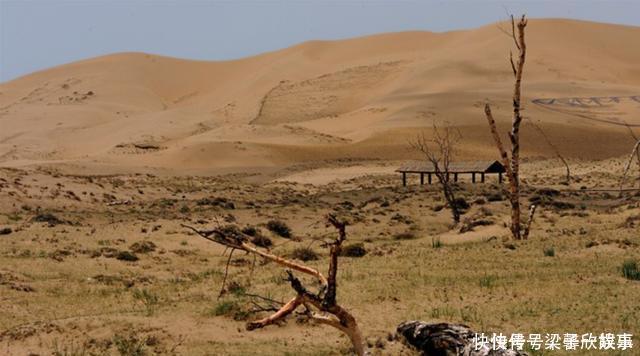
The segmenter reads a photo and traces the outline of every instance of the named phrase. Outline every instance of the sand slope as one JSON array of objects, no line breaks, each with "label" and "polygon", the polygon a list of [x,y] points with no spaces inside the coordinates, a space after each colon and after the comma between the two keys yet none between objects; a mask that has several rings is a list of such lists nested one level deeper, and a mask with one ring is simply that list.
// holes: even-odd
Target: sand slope
[{"label": "sand slope", "polygon": [[[249,58],[220,62],[191,61],[138,53],[123,53],[85,60],[38,72],[0,85],[0,165],[9,166],[49,163],[99,167],[109,170],[139,170],[155,167],[177,172],[183,170],[204,171],[276,168],[303,161],[343,158],[365,158],[402,159],[410,157],[406,143],[420,128],[429,129],[436,122],[448,121],[459,126],[466,140],[460,152],[465,158],[496,157],[481,109],[486,99],[492,101],[499,124],[508,125],[512,79],[507,57],[512,41],[500,31],[498,23],[473,30],[443,33],[413,32],[384,34],[340,41],[314,41]],[[566,20],[531,20],[527,31],[529,52],[525,72],[524,94],[527,118],[539,123],[567,156],[590,159],[617,156],[630,149],[631,139],[622,122],[640,126],[640,46],[631,45],[640,35],[640,28]],[[528,158],[552,154],[535,131],[525,129],[523,148]]]}]

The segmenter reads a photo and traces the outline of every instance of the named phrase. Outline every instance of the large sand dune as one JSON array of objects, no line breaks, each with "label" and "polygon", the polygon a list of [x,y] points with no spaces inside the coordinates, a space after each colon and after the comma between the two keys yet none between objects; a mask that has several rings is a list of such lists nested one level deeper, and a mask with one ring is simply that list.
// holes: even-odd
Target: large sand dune
[{"label": "large sand dune", "polygon": [[[69,166],[109,170],[140,170],[159,168],[172,172],[189,171],[207,172],[271,169],[305,161],[357,158],[405,159],[411,156],[406,143],[419,129],[430,129],[435,122],[447,121],[460,127],[465,141],[460,153],[467,158],[496,156],[482,111],[483,102],[491,100],[499,124],[506,127],[510,119],[510,98],[513,81],[507,57],[513,41],[499,29],[500,23],[473,30],[442,33],[416,32],[392,33],[339,41],[314,41],[249,58],[220,62],[191,61],[138,53],[122,53],[81,61],[34,73],[0,85],[0,165],[62,164]],[[624,123],[640,126],[640,46],[634,45],[640,37],[640,28],[566,20],[531,20],[527,30],[529,52],[525,69],[524,90],[526,117],[540,124],[567,157],[591,159],[617,156],[629,150],[632,142]],[[535,131],[524,126],[524,155],[533,158],[552,154]]]}]

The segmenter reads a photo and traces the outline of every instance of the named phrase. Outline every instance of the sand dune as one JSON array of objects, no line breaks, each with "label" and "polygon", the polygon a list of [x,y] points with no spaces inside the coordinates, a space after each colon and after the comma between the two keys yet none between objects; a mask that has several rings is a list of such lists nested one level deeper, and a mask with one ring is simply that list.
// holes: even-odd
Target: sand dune
[{"label": "sand dune", "polygon": [[[384,34],[339,41],[313,41],[277,51],[239,60],[219,62],[191,61],[138,53],[123,53],[85,60],[31,74],[0,85],[0,165],[15,166],[61,162],[81,167],[96,166],[136,170],[159,168],[177,172],[185,168],[208,171],[285,166],[303,161],[345,158],[403,159],[411,157],[405,142],[420,129],[429,129],[434,122],[448,121],[460,127],[465,140],[461,155],[489,158],[495,155],[481,109],[486,99],[493,103],[499,124],[508,124],[512,78],[507,59],[511,42],[496,23],[473,30],[442,33],[414,32]],[[528,29],[529,54],[525,71],[526,117],[539,123],[567,156],[588,159],[617,156],[627,151],[632,142],[622,122],[640,126],[640,46],[632,46],[640,34],[640,28],[567,20],[531,20]],[[540,145],[540,137],[525,129],[523,146],[525,157],[551,156],[551,149]]]}]

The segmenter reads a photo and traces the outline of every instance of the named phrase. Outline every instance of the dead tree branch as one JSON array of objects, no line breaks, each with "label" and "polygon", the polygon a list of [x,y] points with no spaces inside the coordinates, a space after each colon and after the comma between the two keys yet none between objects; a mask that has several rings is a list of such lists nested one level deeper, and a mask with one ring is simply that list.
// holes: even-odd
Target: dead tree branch
[{"label": "dead tree branch", "polygon": [[[282,321],[302,304],[306,309],[306,314],[310,319],[333,327],[345,333],[349,338],[357,355],[365,355],[365,343],[355,318],[345,309],[336,302],[337,287],[338,257],[343,243],[346,239],[346,224],[330,213],[327,217],[327,222],[338,230],[338,235],[334,241],[329,244],[330,250],[330,259],[328,277],[327,279],[317,270],[262,250],[250,243],[250,237],[244,234],[237,227],[221,227],[210,230],[202,231],[187,225],[181,225],[195,232],[200,236],[208,240],[230,248],[241,250],[259,256],[276,263],[286,268],[287,277],[292,289],[296,292],[296,296],[283,305],[273,314],[260,320],[252,321],[247,324],[247,330],[253,330],[265,327]],[[320,282],[320,290],[316,293],[309,291],[293,273],[293,270],[313,276]]]},{"label": "dead tree branch", "polygon": [[569,165],[565,158],[561,154],[558,147],[553,143],[539,125],[538,125],[531,120],[527,120],[541,135],[547,144],[553,149],[556,156],[563,164],[566,170],[566,185],[570,184],[571,180],[571,174]]},{"label": "dead tree branch", "polygon": [[513,55],[510,55],[510,61],[515,79],[512,101],[513,112],[512,119],[512,124],[509,136],[511,147],[511,156],[508,155],[502,144],[489,104],[485,104],[485,115],[489,124],[493,137],[506,170],[510,188],[509,194],[511,207],[511,230],[513,238],[517,240],[522,239],[522,234],[520,212],[520,189],[519,170],[520,140],[519,131],[522,120],[521,91],[521,86],[526,55],[525,29],[527,24],[527,20],[524,14],[516,24],[515,18],[511,15],[512,38],[518,51],[517,63],[513,63]]}]

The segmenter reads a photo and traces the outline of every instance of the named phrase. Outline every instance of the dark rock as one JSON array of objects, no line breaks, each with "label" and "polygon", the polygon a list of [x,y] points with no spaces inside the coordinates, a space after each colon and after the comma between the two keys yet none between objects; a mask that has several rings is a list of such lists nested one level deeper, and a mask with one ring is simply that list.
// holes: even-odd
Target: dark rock
[{"label": "dark rock", "polygon": [[12,233],[14,231],[11,228],[7,227],[0,229],[0,235],[8,235]]},{"label": "dark rock", "polygon": [[405,342],[420,351],[422,355],[437,356],[528,356],[526,352],[511,350],[492,350],[490,347],[484,346],[479,350],[475,350],[476,346],[474,340],[476,333],[467,326],[462,324],[436,323],[427,323],[419,321],[408,321],[400,324],[397,328],[398,334],[403,337]]}]

